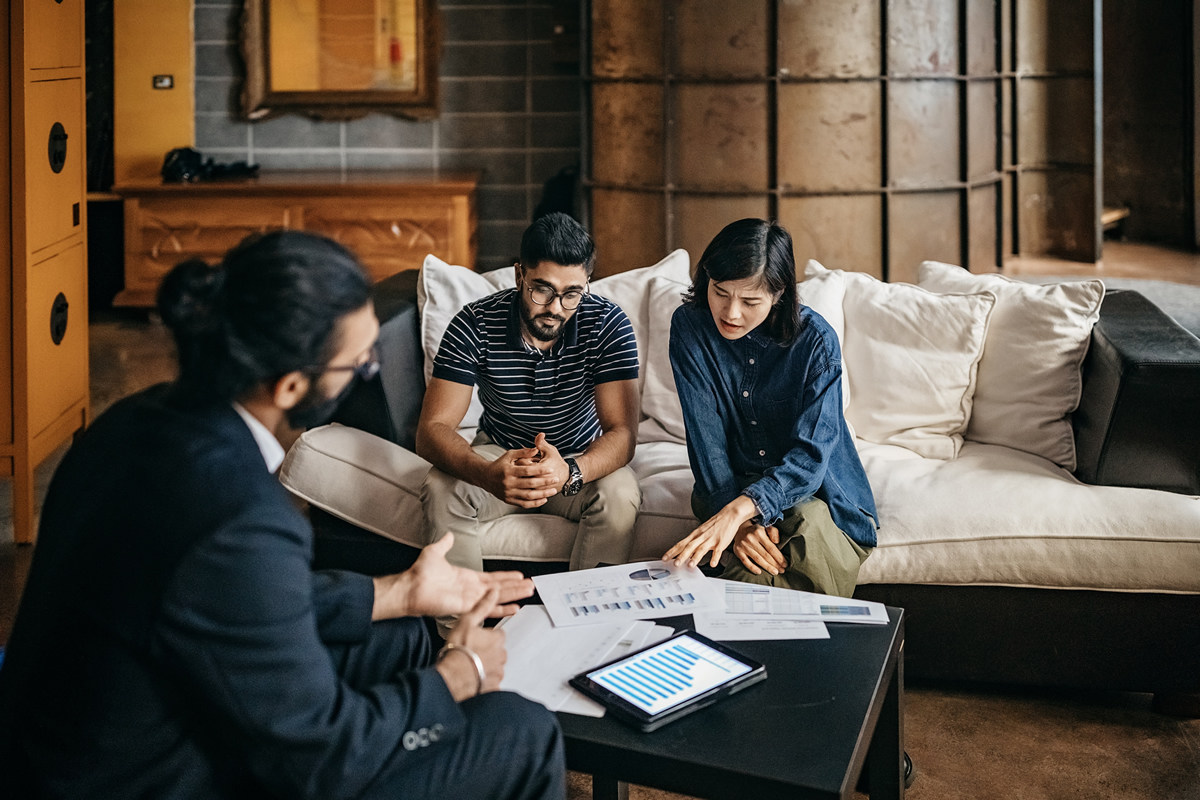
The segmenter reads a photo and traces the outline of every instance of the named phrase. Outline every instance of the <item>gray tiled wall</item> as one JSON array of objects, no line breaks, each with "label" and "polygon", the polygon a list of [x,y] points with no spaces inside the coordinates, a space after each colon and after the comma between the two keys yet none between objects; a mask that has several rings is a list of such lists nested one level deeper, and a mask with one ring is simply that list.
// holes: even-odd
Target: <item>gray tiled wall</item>
[{"label": "gray tiled wall", "polygon": [[441,114],[435,121],[413,122],[377,114],[349,122],[318,122],[292,115],[249,124],[239,118],[238,109],[243,69],[237,43],[241,4],[238,0],[199,0],[195,5],[196,90],[196,147],[221,162],[245,160],[273,169],[320,167],[368,168],[373,167],[470,168],[483,170],[478,196],[480,270],[513,263],[521,235],[541,195],[544,181],[564,167],[578,163],[580,148],[579,83],[576,68],[551,63],[551,5],[547,2],[442,0],[443,54],[440,69]]}]

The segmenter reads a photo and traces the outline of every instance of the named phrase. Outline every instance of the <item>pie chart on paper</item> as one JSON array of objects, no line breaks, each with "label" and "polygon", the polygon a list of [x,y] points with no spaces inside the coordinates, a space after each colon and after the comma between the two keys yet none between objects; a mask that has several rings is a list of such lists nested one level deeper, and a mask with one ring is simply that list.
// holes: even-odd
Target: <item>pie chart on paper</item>
[{"label": "pie chart on paper", "polygon": [[669,570],[658,568],[650,568],[633,571],[629,574],[630,579],[638,581],[648,581],[664,579],[670,577],[671,573]]}]

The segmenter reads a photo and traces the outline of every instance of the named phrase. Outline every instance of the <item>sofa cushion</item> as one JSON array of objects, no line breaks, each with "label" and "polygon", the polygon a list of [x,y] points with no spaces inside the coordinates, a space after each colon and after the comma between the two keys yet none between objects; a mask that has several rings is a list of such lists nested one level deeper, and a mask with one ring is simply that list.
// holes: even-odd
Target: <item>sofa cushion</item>
[{"label": "sofa cushion", "polygon": [[645,380],[642,397],[642,412],[666,437],[655,435],[651,441],[662,440],[685,443],[686,437],[682,408],[678,396],[669,354],[670,330],[673,315],[682,304],[682,297],[689,287],[689,283],[681,283],[661,275],[650,281],[647,294],[649,321],[647,336],[647,355],[643,365]]},{"label": "sofa cushion", "polygon": [[875,495],[880,518],[879,544],[860,570],[859,583],[989,585],[1131,591],[1200,592],[1200,498],[1142,489],[1085,485],[1048,460],[1015,449],[966,441],[955,460],[926,459],[900,447],[862,443],[859,450]]},{"label": "sofa cushion", "polygon": [[[909,284],[881,282],[865,274],[846,272],[843,306],[845,317],[844,366],[849,375],[850,399],[845,415],[858,437],[874,443],[900,445],[929,458],[953,458],[957,453],[970,416],[977,371],[996,295],[986,292],[939,295]],[[813,260],[805,267],[808,278],[824,279],[825,268]]]},{"label": "sofa cushion", "polygon": [[[477,273],[464,267],[450,265],[431,254],[425,258],[418,282],[418,307],[421,335],[421,344],[424,354],[424,378],[427,385],[431,379],[434,362],[444,334],[453,318],[466,304],[499,291],[515,287],[515,269],[509,267],[485,273]],[[462,424],[473,427],[477,425],[483,409],[478,397],[478,387],[473,387],[471,403]]]},{"label": "sofa cushion", "polygon": [[1041,456],[1073,472],[1077,464],[1070,415],[1079,404],[1082,387],[1081,367],[1104,296],[1104,282],[1097,280],[1078,281],[1047,285],[1028,284],[996,275],[974,275],[960,267],[926,260],[920,267],[919,285],[935,292],[967,292],[985,289],[997,295],[979,368],[970,421],[964,436],[969,440],[1011,447]]}]

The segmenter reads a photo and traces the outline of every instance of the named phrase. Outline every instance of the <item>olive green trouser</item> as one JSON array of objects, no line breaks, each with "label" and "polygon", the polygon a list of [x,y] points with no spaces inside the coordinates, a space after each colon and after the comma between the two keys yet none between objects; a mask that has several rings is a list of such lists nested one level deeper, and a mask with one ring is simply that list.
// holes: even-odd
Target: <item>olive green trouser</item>
[{"label": "olive green trouser", "polygon": [[[859,569],[871,552],[853,541],[835,525],[825,502],[814,497],[799,503],[787,510],[776,526],[780,535],[779,549],[787,561],[787,568],[777,576],[764,571],[755,575],[732,553],[726,558],[731,558],[720,577],[725,579],[851,598],[855,588]],[[692,494],[692,511],[702,522],[707,520],[697,496]]]}]

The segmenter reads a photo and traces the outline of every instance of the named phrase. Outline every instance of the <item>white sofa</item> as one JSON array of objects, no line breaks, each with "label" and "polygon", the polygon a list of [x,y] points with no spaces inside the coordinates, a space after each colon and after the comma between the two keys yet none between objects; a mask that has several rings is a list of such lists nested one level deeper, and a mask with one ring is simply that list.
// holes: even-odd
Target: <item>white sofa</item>
[{"label": "white sofa", "polygon": [[[998,614],[1014,588],[1052,616],[1040,622],[1045,640],[1077,647],[1082,633],[1053,631],[1055,603],[1103,596],[1130,610],[1132,626],[1142,614],[1175,616],[1200,610],[1200,497],[1176,492],[1083,483],[1073,472],[1077,465],[1071,417],[1082,391],[1081,367],[1099,310],[1103,287],[1080,284],[1066,288],[999,284],[944,265],[927,265],[922,274],[943,294],[830,271],[810,262],[801,299],[825,315],[843,340],[848,415],[879,512],[879,544],[859,573],[860,591],[878,587],[991,587],[999,595],[938,593],[929,616],[987,620],[989,608],[961,608],[979,597]],[[670,317],[688,280],[688,254],[678,250],[658,265],[594,282],[593,290],[619,302],[633,321],[642,359],[643,422],[632,467],[642,481],[643,501],[631,559],[656,558],[697,524],[688,507],[692,481],[666,350]],[[285,486],[312,506],[373,534],[411,546],[420,546],[420,484],[430,465],[407,448],[353,427],[335,424],[309,431],[291,448],[280,475]],[[463,303],[511,284],[511,270],[479,275],[431,259],[418,279],[419,331],[427,369],[446,323]],[[1171,692],[1200,692],[1199,634],[1163,656],[1169,675],[1132,686],[1143,653],[1125,653],[1132,666],[1107,679],[1105,665],[1062,666],[1023,682],[1107,685]],[[485,560],[566,562],[575,527],[561,518],[522,513],[497,521],[484,542]],[[975,632],[930,661],[974,659]],[[992,675],[981,653],[981,679],[1023,679],[1020,666]],[[956,677],[956,670],[930,666],[931,677]],[[479,412],[474,406],[462,434],[469,438]],[[1132,647],[1147,647],[1136,637],[1125,637]],[[910,608],[910,640],[918,619]]]}]

